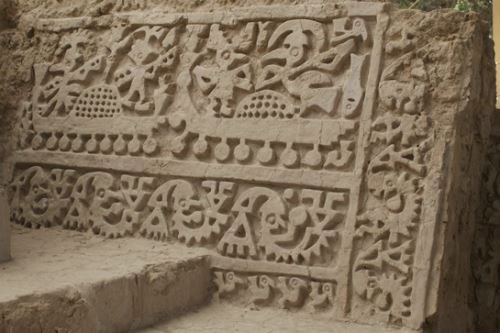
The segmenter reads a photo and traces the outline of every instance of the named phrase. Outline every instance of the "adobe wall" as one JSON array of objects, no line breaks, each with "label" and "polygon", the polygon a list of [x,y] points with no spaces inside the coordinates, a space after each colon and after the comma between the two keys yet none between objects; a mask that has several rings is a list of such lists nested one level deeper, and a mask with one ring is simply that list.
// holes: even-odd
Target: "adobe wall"
[{"label": "adobe wall", "polygon": [[6,261],[10,259],[10,221],[8,200],[7,196],[7,192],[4,188],[0,187],[0,262]]},{"label": "adobe wall", "polygon": [[[500,41],[499,43],[500,37],[500,1],[494,0],[492,3],[492,29],[493,27],[492,33],[495,40],[494,44],[495,52],[496,76],[497,78],[500,77]],[[500,85],[497,84],[496,91],[497,98],[496,103],[496,108],[500,110],[500,98],[497,97],[500,96]]]},{"label": "adobe wall", "polygon": [[[7,140],[8,134],[3,132],[7,132],[7,120],[2,116],[8,112],[4,107],[0,97],[0,263],[10,259],[10,223],[9,208],[7,194],[8,190],[7,189],[8,186],[5,176],[1,176],[4,164],[4,160],[5,156],[4,152],[5,148],[5,140]],[[0,4],[0,36],[3,30],[8,27],[6,14],[5,5],[2,1]],[[1,87],[5,86],[2,81]]]},{"label": "adobe wall", "polygon": [[8,52],[2,54],[5,88],[1,93],[8,125],[16,123],[18,130],[11,130],[4,160],[5,182],[11,181],[11,219],[30,228],[57,225],[110,237],[137,236],[211,249],[211,265],[219,299],[246,306],[321,312],[331,319],[438,332],[471,332],[474,318],[468,306],[471,243],[479,201],[479,188],[494,101],[492,50],[478,16],[450,11],[398,11],[384,3],[281,1],[264,7],[265,1],[240,1],[230,5],[214,1],[157,3],[93,1],[76,6],[63,1],[56,7],[33,9],[19,5],[18,28],[0,34]]},{"label": "adobe wall", "polygon": [[474,282],[471,286],[471,299],[474,309],[476,328],[476,332],[481,333],[498,332],[500,328],[500,222],[499,218],[500,188],[500,130],[500,118],[497,110],[493,119],[493,129],[490,143],[488,147],[487,162],[484,169],[482,178],[483,184],[481,190],[481,203],[478,213],[477,224],[472,255],[472,262]]}]

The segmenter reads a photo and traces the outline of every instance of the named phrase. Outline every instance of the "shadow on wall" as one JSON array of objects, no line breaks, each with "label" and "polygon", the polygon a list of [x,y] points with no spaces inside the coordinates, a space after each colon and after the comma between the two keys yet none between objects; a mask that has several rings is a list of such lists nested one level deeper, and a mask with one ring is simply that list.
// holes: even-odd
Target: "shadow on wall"
[{"label": "shadow on wall", "polygon": [[500,212],[498,204],[500,197],[500,152],[498,148],[500,144],[500,137],[497,132],[500,127],[500,110],[497,109],[492,119],[494,132],[491,138],[489,151],[483,177],[484,182],[481,194],[482,205],[480,221],[476,226],[473,257],[473,269],[475,281],[474,292],[474,298],[476,333],[495,333],[500,332],[500,218]]},{"label": "shadow on wall", "polygon": [[[7,203],[7,192],[0,180],[0,263],[10,259],[10,238],[9,211]],[[15,16],[17,6],[13,0],[0,0],[0,32],[3,30],[15,27],[15,22],[11,18]],[[0,167],[3,163],[2,162],[4,156],[3,150],[0,146]],[[0,112],[0,120],[2,118]],[[2,104],[0,100],[0,107]]]},{"label": "shadow on wall", "polygon": [[500,0],[493,0],[493,34],[495,51],[496,75],[497,82],[496,87],[497,99],[497,103],[496,105],[497,109],[500,109],[500,83],[499,85],[500,79]]},{"label": "shadow on wall", "polygon": [[17,15],[17,4],[15,0],[3,0],[1,1],[0,2],[0,31],[6,29],[15,27],[15,18]]}]

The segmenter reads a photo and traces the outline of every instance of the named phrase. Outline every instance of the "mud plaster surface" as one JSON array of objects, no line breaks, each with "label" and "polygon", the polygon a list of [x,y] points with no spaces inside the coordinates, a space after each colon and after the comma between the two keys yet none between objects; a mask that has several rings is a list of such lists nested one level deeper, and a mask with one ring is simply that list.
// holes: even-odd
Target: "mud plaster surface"
[{"label": "mud plaster surface", "polygon": [[15,260],[0,265],[1,280],[0,297],[1,302],[9,301],[22,296],[51,291],[64,287],[106,280],[127,275],[141,270],[144,266],[160,263],[181,261],[203,256],[204,251],[197,249],[187,249],[181,246],[150,242],[142,239],[126,239],[112,241],[76,232],[71,232],[55,229],[28,230],[13,226],[12,253]]},{"label": "mud plaster surface", "polygon": [[[5,304],[12,302],[29,314],[31,310],[43,307],[57,296],[72,294],[64,288],[75,287],[82,290],[84,285],[98,293],[102,283],[126,277],[158,264],[187,261],[205,255],[203,250],[184,251],[182,247],[150,242],[140,239],[114,240],[100,238],[76,232],[53,229],[29,230],[14,226],[13,231],[13,253],[16,259],[12,262],[0,265],[0,280],[2,284],[0,291],[0,313],[5,310]],[[414,331],[383,328],[378,330],[370,326],[338,323],[333,323],[325,317],[307,313],[299,313],[267,308],[258,310],[246,308],[213,300],[212,302],[169,321],[163,322],[148,328],[133,331],[137,333],[218,333],[222,332],[241,333],[296,333],[300,332],[323,333],[390,333],[394,332],[407,333]],[[27,333],[43,331],[36,328],[30,327],[19,332]],[[34,295],[41,295],[37,301],[29,298]],[[80,323],[74,332],[84,327],[84,323]],[[78,299],[77,291],[73,291],[73,298]],[[79,269],[75,271],[75,263],[78,263]],[[3,333],[4,325],[0,330]],[[72,319],[77,320],[78,315]]]},{"label": "mud plaster surface", "polygon": [[120,332],[154,323],[204,302],[209,294],[209,276],[203,251],[182,249],[178,247],[139,239],[111,240],[56,229],[29,230],[13,227],[12,252],[15,259],[0,265],[0,332],[18,332],[27,333],[60,331],[65,332]]},{"label": "mud plaster surface", "polygon": [[[429,14],[407,11],[396,14],[390,22],[396,22],[388,31],[387,37],[405,49],[405,31],[401,31],[400,20],[408,23],[404,25],[416,28],[416,47],[418,59],[423,59],[429,75],[428,90],[425,106],[434,128],[426,133],[435,135],[433,160],[429,162],[430,170],[426,183],[426,192],[424,208],[437,216],[435,220],[423,219],[421,225],[436,227],[437,238],[433,240],[419,233],[419,249],[434,249],[434,253],[420,256],[420,260],[415,266],[416,273],[424,266],[431,269],[432,280],[429,285],[415,283],[416,295],[431,294],[425,308],[428,321],[437,321],[439,316],[443,317],[442,321],[462,327],[461,320],[468,322],[469,314],[465,307],[467,279],[470,271],[467,258],[470,250],[472,227],[468,220],[477,203],[470,195],[470,189],[476,192],[479,164],[482,155],[480,142],[488,132],[470,125],[483,122],[476,110],[488,110],[487,94],[481,91],[479,70],[470,71],[481,63],[479,52],[471,55],[470,50],[482,50],[479,26],[472,15],[467,17],[451,12],[436,12]],[[1,37],[0,44],[9,50],[4,56],[7,60],[2,63],[2,73],[9,83],[0,96],[4,107],[6,120],[3,126],[14,127],[14,119],[21,115],[15,113],[15,107],[21,99],[26,99],[32,86],[31,65],[51,61],[59,37],[52,33],[36,32],[21,25],[20,29],[7,31]],[[47,3],[47,7],[35,10],[32,15],[43,17],[75,17],[81,15],[97,15],[106,14],[106,6],[86,6],[88,2],[79,2],[62,1],[58,3]],[[250,5],[248,1],[228,2],[218,1],[171,2],[165,6],[153,1],[152,5],[162,7],[165,12],[209,10],[230,5]],[[119,270],[122,262],[113,258],[105,263]],[[81,261],[86,265],[87,255],[80,258],[74,258],[70,270]],[[422,78],[421,67],[419,63],[410,75]],[[31,4],[18,2],[20,11],[32,9]],[[122,249],[133,251],[134,245],[126,240]],[[99,166],[94,159],[89,158],[84,165]],[[108,266],[102,265],[102,271],[92,271],[99,276]],[[442,166],[440,158],[444,156],[450,157]],[[387,290],[395,285],[384,280]],[[362,307],[372,306],[365,300],[361,300]],[[85,53],[87,59],[94,50],[90,48]],[[435,142],[446,144],[447,150],[439,146]],[[419,305],[415,308],[423,312],[425,307]],[[287,4],[298,3],[291,1],[279,1]],[[367,298],[362,289],[359,296]],[[464,19],[467,24],[455,24]],[[444,323],[441,331],[448,332]],[[437,193],[446,193],[441,197],[437,198]],[[486,87],[491,83],[486,76]],[[96,250],[95,257],[103,255]],[[391,274],[379,277],[385,280]],[[359,318],[364,319],[364,314],[358,314]],[[450,200],[440,201],[444,196]],[[95,1],[100,3],[105,5],[106,1]],[[259,0],[259,4],[267,3]],[[424,280],[416,278],[417,282]]]},{"label": "mud plaster surface", "polygon": [[230,304],[214,302],[207,306],[174,319],[133,333],[219,333],[223,332],[232,333],[302,333],[306,332],[313,333],[410,333],[415,331],[403,329],[377,328],[365,325],[347,324],[337,322],[333,323],[325,319],[312,314],[294,313],[287,311],[266,308],[258,310],[246,309]]},{"label": "mud plaster surface", "polygon": [[10,259],[10,233],[9,212],[9,208],[7,198],[7,194],[0,185],[0,262],[6,261]]}]

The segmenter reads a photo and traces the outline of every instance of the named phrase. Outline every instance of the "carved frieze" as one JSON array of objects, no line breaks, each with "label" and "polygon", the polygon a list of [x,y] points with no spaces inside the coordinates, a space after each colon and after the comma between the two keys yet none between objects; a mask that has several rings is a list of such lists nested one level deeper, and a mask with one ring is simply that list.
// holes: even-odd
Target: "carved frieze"
[{"label": "carved frieze", "polygon": [[52,62],[35,64],[32,97],[23,103],[16,168],[12,183],[12,221],[31,227],[58,225],[114,238],[135,235],[211,249],[214,280],[220,298],[245,297],[254,305],[331,311],[334,318],[351,318],[362,321],[383,320],[393,325],[418,326],[423,319],[413,308],[423,306],[424,299],[415,302],[413,266],[420,225],[429,139],[430,122],[425,110],[426,69],[403,30],[401,40],[386,43],[383,36],[390,22],[383,3],[348,3],[320,6],[306,5],[291,11],[280,11],[280,7],[258,7],[251,11],[236,10],[232,13],[150,14],[118,13],[95,29],[94,18],[42,19],[34,23],[37,29],[64,32]]}]

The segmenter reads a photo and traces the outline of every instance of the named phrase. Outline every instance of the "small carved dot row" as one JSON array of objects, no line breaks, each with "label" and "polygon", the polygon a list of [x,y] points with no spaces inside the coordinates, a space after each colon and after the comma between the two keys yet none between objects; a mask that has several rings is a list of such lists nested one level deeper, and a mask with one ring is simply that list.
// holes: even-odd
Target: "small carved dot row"
[{"label": "small carved dot row", "polygon": [[[239,163],[244,164],[251,163],[254,156],[259,164],[266,166],[272,166],[280,164],[288,168],[298,168],[301,166],[307,166],[313,169],[337,169],[343,167],[349,163],[353,154],[350,150],[342,152],[338,149],[333,149],[327,152],[320,150],[319,145],[315,145],[308,150],[303,156],[292,144],[287,144],[284,150],[279,152],[271,146],[271,143],[267,141],[261,147],[256,150],[247,143],[245,139],[241,139],[238,145],[234,146],[229,145],[227,139],[223,139],[212,148],[206,137],[200,137],[191,145],[191,150],[196,157],[200,160],[208,159],[213,156],[217,161],[222,163],[229,161],[232,157]],[[175,155],[182,158],[188,149],[189,143],[185,134],[174,139],[171,146],[171,151]],[[349,155],[349,159],[342,155],[344,154]]]},{"label": "small carved dot row", "polygon": [[31,149],[38,150],[46,149],[52,151],[70,151],[80,153],[94,153],[124,155],[142,155],[140,154],[153,155],[159,150],[158,143],[153,137],[142,135],[108,135],[96,134],[90,135],[81,134],[37,133],[31,141]]}]

